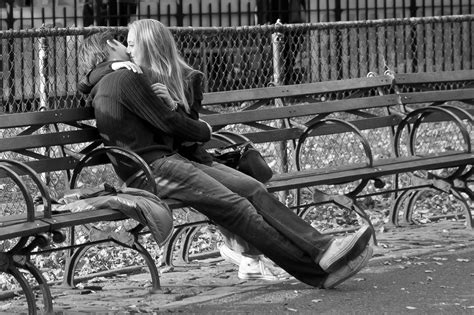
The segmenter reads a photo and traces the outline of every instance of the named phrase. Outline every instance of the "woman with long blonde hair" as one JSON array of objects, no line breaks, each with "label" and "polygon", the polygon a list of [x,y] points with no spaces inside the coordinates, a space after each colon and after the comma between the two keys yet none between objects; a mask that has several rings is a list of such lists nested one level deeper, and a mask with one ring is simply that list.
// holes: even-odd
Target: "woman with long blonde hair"
[{"label": "woman with long blonde hair", "polygon": [[198,80],[202,83],[203,75],[201,72],[194,69],[185,62],[179,53],[174,39],[169,29],[160,22],[156,20],[148,19],[133,21],[129,26],[129,31],[127,41],[127,50],[130,56],[132,62],[140,66],[151,82],[155,91],[162,91],[166,88],[172,100],[179,103],[186,113],[190,114],[194,95],[186,95],[186,90],[188,93],[198,88],[193,85],[193,80]]}]

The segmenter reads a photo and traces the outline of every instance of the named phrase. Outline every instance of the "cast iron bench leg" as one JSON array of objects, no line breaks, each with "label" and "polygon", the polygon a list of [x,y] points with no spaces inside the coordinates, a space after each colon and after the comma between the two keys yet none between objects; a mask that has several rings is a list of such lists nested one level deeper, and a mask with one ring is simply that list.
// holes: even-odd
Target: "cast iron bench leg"
[{"label": "cast iron bench leg", "polygon": [[[78,247],[67,259],[65,269],[65,274],[63,279],[62,286],[67,287],[73,288],[75,286],[74,281],[74,272],[77,266],[77,264],[87,251],[89,249],[95,245],[91,244]],[[131,246],[126,245],[118,242],[111,239],[110,241],[120,245],[126,247],[133,249],[140,253],[144,259],[150,272],[152,280],[152,290],[156,291],[161,289],[158,269],[152,257],[146,249],[140,243],[136,242]]]}]

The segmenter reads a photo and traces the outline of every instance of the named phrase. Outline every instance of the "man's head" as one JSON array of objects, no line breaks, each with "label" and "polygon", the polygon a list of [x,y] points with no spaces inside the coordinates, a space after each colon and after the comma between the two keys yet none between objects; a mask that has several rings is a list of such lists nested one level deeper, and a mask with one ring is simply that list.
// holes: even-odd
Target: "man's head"
[{"label": "man's head", "polygon": [[115,34],[110,31],[96,33],[85,38],[79,49],[79,58],[84,75],[86,74],[99,64],[106,61],[111,61],[115,60],[120,61],[126,61],[130,59],[125,46],[115,39]]}]

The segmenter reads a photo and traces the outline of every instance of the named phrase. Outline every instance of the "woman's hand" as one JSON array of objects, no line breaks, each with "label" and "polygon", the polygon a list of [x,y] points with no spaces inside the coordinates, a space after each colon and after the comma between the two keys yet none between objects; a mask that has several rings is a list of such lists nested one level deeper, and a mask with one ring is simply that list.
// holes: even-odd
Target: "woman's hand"
[{"label": "woman's hand", "polygon": [[130,61],[123,61],[119,62],[115,62],[111,64],[111,68],[115,71],[115,70],[122,69],[124,68],[132,71],[136,73],[143,73],[140,67],[134,63]]},{"label": "woman's hand", "polygon": [[163,84],[159,83],[155,83],[150,86],[155,94],[156,95],[164,100],[167,105],[169,106],[172,111],[176,110],[178,105],[176,101],[174,101],[170,94],[168,88]]}]

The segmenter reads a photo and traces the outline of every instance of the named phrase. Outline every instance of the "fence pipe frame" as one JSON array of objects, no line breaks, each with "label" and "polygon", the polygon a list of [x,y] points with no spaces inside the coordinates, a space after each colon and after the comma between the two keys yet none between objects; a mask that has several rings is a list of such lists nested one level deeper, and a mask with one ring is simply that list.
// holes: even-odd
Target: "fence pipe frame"
[{"label": "fence pipe frame", "polygon": [[[202,34],[229,33],[238,33],[243,32],[248,33],[269,34],[279,32],[302,30],[311,31],[333,29],[341,29],[363,27],[402,26],[416,25],[420,24],[437,23],[464,22],[474,22],[474,14],[466,15],[437,16],[433,17],[417,17],[397,19],[386,19],[355,21],[324,22],[316,23],[282,24],[251,26],[219,27],[178,27],[170,26],[169,28],[173,33],[186,34],[198,33]],[[60,35],[63,33],[69,35],[78,35],[91,34],[107,30],[114,30],[125,33],[128,31],[128,27],[119,26],[115,27],[101,26],[92,26],[90,27],[80,27],[58,28],[56,27],[0,31],[0,39],[13,38],[32,37]]]},{"label": "fence pipe frame", "polygon": [[[221,27],[169,27],[173,34],[179,38],[192,37],[199,39],[218,36],[225,39],[232,38],[236,35],[257,35],[263,37],[271,38],[272,34],[281,33],[287,36],[291,33],[315,31],[311,40],[318,40],[320,31],[348,30],[367,27],[378,27],[382,28],[394,26],[398,27],[403,26],[413,28],[419,25],[437,25],[442,28],[453,23],[458,23],[462,33],[460,38],[468,41],[462,45],[461,52],[467,56],[462,60],[461,68],[470,69],[474,64],[471,46],[474,15],[463,15],[461,16],[448,16],[417,18],[393,19],[357,21],[332,22],[312,24],[308,23],[298,24],[281,24],[258,26]],[[8,106],[18,107],[14,101],[22,97],[18,92],[21,87],[19,80],[15,82],[16,59],[12,58],[14,53],[18,53],[15,41],[24,38],[31,38],[33,43],[39,38],[43,37],[48,39],[62,37],[88,35],[107,30],[114,30],[123,35],[128,31],[127,27],[108,27],[54,28],[42,27],[44,28],[32,29],[0,31],[0,38],[7,49],[4,59],[6,72],[11,74],[3,77],[3,83],[7,85],[5,90],[9,94],[3,99]],[[280,67],[273,67],[273,80],[277,74],[275,69],[281,71]],[[39,91],[35,91],[35,84],[31,88],[38,99]],[[415,72],[422,72],[427,69],[409,69]],[[426,62],[432,63],[436,60],[424,60],[426,68]],[[200,47],[204,49],[207,44],[205,41]],[[316,70],[320,80],[325,80]],[[309,64],[313,63],[316,59],[310,59]],[[38,63],[34,62],[33,67],[38,67]],[[426,49],[423,45],[422,49]]]}]

